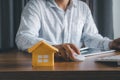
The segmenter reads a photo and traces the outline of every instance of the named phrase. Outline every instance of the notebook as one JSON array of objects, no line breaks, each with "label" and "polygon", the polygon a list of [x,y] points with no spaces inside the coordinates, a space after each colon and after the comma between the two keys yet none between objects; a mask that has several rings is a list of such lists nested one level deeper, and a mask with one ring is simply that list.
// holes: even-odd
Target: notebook
[{"label": "notebook", "polygon": [[98,58],[94,61],[98,62],[111,63],[116,63],[119,67],[120,65],[120,55],[117,55],[113,56],[109,56]]}]

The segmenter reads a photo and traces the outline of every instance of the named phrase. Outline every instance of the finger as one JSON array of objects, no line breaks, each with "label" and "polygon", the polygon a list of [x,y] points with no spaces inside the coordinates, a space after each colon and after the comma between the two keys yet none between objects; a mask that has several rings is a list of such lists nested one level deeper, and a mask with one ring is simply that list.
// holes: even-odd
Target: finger
[{"label": "finger", "polygon": [[59,45],[52,45],[55,47],[58,49],[59,49],[59,51],[55,56],[55,57],[59,57],[67,61],[69,60],[68,55],[69,54],[65,52],[67,51],[63,48],[63,44]]},{"label": "finger", "polygon": [[70,44],[70,47],[76,52],[74,53],[80,54],[80,52],[79,48],[76,48],[78,47],[73,44]]},{"label": "finger", "polygon": [[63,48],[65,49],[67,57],[68,58],[70,57],[70,53],[69,55],[70,51],[68,48],[69,45],[67,44],[63,44]]},{"label": "finger", "polygon": [[69,44],[63,44],[63,46],[66,51],[66,52],[71,53],[75,52],[73,51],[72,48],[71,49]]},{"label": "finger", "polygon": [[68,52],[69,54],[69,59],[74,60],[76,58],[74,57],[75,51],[69,46],[71,45],[66,44],[62,46],[66,49],[67,54]]},{"label": "finger", "polygon": [[66,52],[66,51],[63,47],[60,51],[60,54],[62,58],[66,61],[68,61],[69,60],[68,55]]}]

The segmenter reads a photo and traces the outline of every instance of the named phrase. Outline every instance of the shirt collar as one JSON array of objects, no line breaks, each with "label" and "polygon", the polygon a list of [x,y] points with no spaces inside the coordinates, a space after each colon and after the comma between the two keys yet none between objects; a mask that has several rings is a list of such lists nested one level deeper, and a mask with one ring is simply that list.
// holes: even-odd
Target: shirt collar
[{"label": "shirt collar", "polygon": [[[58,7],[58,6],[55,2],[55,0],[47,0],[47,6],[52,7]],[[77,1],[79,0],[71,0],[70,6],[73,7],[73,6],[76,7],[77,5]]]}]

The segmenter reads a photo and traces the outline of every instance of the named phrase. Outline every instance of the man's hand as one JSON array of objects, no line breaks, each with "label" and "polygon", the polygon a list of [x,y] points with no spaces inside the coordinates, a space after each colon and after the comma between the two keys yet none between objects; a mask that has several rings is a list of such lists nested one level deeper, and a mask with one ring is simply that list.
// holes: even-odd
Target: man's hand
[{"label": "man's hand", "polygon": [[61,57],[66,61],[74,60],[75,58],[75,54],[80,54],[80,52],[78,48],[73,44],[65,43],[66,44],[56,45],[52,45],[55,47],[60,51],[54,55],[56,56],[59,57],[57,56]]},{"label": "man's hand", "polygon": [[112,49],[120,51],[120,38],[116,39],[111,42],[110,41],[109,47],[110,45],[110,49]]}]

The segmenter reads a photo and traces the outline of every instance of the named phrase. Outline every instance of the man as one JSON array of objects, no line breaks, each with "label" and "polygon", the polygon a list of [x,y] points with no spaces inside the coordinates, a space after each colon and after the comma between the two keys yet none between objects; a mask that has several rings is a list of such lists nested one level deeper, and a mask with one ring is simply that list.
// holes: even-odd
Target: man
[{"label": "man", "polygon": [[83,44],[88,47],[96,48],[100,48],[102,50],[106,50],[113,49],[120,50],[120,39],[113,40],[113,41],[107,38],[104,38],[99,34],[95,24],[92,17],[90,10],[86,4],[79,0],[31,0],[26,6],[23,11],[21,18],[21,20],[20,27],[16,36],[16,43],[19,49],[24,50],[26,50],[31,47],[38,42],[42,40],[46,41],[48,43],[59,49],[59,51],[57,54],[57,55],[62,57],[62,58],[67,61],[76,59],[75,58],[75,54],[80,54],[79,49],[80,48],[81,48]]}]

